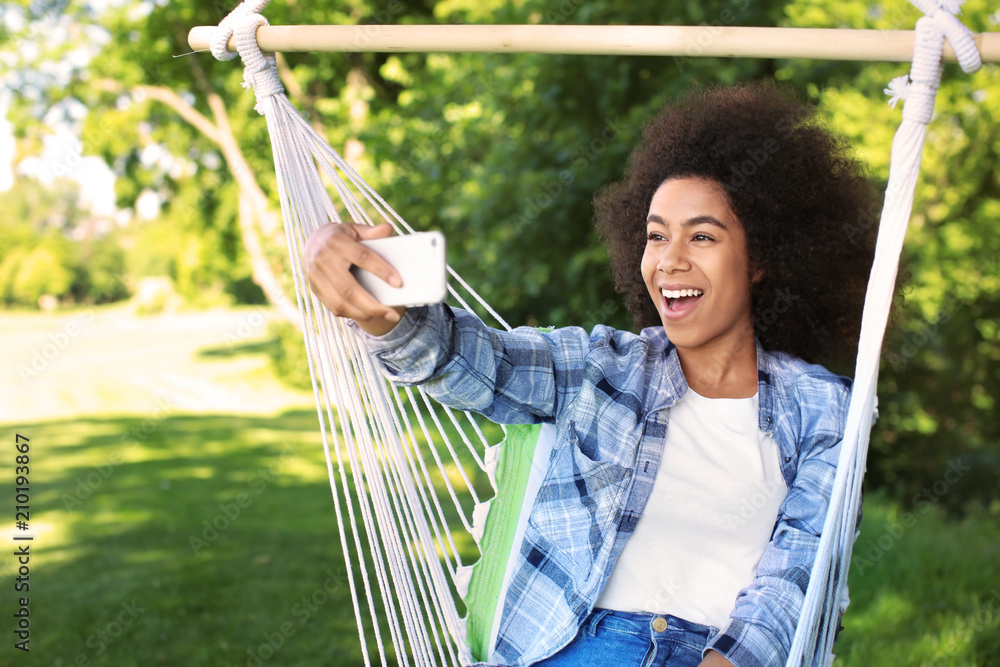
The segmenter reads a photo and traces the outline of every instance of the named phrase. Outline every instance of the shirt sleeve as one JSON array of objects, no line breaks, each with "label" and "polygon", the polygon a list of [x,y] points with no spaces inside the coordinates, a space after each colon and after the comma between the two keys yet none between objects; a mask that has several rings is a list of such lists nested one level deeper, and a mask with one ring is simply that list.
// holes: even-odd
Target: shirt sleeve
[{"label": "shirt sleeve", "polygon": [[816,555],[832,492],[846,417],[847,392],[830,385],[825,391],[798,392],[797,400],[812,404],[798,411],[806,416],[800,431],[806,443],[800,450],[800,459],[795,478],[781,506],[775,531],[758,565],[755,577],[750,586],[740,592],[728,623],[705,649],[718,651],[737,667],[761,667],[785,664],[789,652]]},{"label": "shirt sleeve", "polygon": [[383,375],[401,385],[421,385],[438,401],[453,408],[476,411],[498,423],[535,423],[554,420],[559,410],[571,401],[582,382],[584,363],[591,342],[583,329],[567,328],[547,332],[524,326],[509,332],[489,328],[473,314],[441,304],[432,306],[410,308],[392,331],[381,337],[371,336],[352,323],[352,327],[382,367]]}]

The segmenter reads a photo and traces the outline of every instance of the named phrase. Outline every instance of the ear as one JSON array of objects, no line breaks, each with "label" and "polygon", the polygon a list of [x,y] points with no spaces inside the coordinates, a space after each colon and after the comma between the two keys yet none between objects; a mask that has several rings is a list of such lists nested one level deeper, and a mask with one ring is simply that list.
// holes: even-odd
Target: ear
[{"label": "ear", "polygon": [[753,268],[751,275],[751,280],[752,284],[756,284],[764,277],[764,273],[763,269],[757,268]]}]

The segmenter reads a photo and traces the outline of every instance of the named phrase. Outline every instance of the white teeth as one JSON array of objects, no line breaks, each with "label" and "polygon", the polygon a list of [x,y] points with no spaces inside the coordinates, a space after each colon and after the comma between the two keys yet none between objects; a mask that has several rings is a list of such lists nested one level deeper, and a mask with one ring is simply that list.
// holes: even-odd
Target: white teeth
[{"label": "white teeth", "polygon": [[704,294],[703,290],[696,289],[672,290],[663,289],[661,292],[664,297],[673,299],[687,297],[700,296]]}]

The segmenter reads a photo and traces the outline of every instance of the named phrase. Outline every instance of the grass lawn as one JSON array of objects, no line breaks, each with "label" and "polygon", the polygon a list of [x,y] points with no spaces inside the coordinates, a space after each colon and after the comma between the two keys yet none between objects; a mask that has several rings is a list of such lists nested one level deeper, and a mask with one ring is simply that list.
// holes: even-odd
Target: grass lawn
[{"label": "grass lawn", "polygon": [[[245,664],[248,649],[255,649],[288,620],[296,628],[271,664],[330,664],[334,654],[343,665],[361,662],[354,619],[344,578],[325,467],[316,434],[314,412],[288,412],[275,419],[220,416],[172,416],[143,441],[123,443],[121,437],[142,423],[128,418],[91,419],[23,426],[34,447],[32,525],[39,532],[32,546],[32,655],[45,659],[35,664],[74,664],[82,655],[94,665],[198,664],[203,665]],[[313,596],[332,576],[333,597]],[[322,600],[321,604],[296,605],[302,598]],[[21,664],[4,651],[3,664]]]},{"label": "grass lawn", "polygon": [[[31,548],[31,655],[23,656],[6,645],[0,653],[0,665],[253,665],[250,655],[286,630],[268,665],[361,665],[361,654],[335,526],[329,487],[312,410],[301,410],[266,418],[214,415],[171,415],[142,440],[122,442],[122,434],[141,432],[142,420],[127,417],[79,419],[22,425],[19,430],[31,438],[33,457],[32,522],[38,534]],[[905,527],[898,510],[875,497],[869,500],[851,580],[852,605],[837,652],[844,665],[992,665],[1000,654],[1000,533],[995,521],[980,518],[952,524],[932,510]],[[206,531],[206,522],[222,524],[241,493],[252,501],[220,531]],[[11,590],[13,559],[5,559],[0,587]],[[13,431],[5,428],[3,437],[13,441]],[[315,596],[324,586],[333,593]]]},{"label": "grass lawn", "polygon": [[845,628],[835,652],[846,665],[975,665],[982,667],[1000,665],[1000,522],[995,515],[968,516],[960,522],[949,521],[933,506],[925,505],[906,512],[877,496],[866,498],[861,535],[856,542],[849,583],[852,602],[844,621]]},{"label": "grass lawn", "polygon": [[[0,559],[0,613],[4,617],[0,665],[362,665],[362,660],[314,409],[307,404],[263,415],[202,407],[196,412],[180,408],[159,412],[121,413],[111,403],[100,413],[0,423],[0,439],[12,445],[18,432],[31,438],[31,623],[30,655],[13,649],[14,557]],[[1000,665],[1000,523],[995,516],[981,515],[950,523],[935,508],[907,515],[877,495],[869,496],[851,578],[852,603],[837,650],[840,665]],[[13,448],[9,445],[0,480],[0,497],[13,498]],[[237,358],[201,354],[201,360],[184,367],[185,376],[196,374],[199,364],[243,363]],[[212,366],[215,380],[235,372],[231,366]],[[251,344],[244,350],[248,359],[260,350]],[[208,530],[214,521],[224,529]]]}]

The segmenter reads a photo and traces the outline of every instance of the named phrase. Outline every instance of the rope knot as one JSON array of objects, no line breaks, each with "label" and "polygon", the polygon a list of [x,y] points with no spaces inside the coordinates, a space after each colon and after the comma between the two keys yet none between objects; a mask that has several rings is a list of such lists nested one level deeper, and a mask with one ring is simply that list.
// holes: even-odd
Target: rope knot
[{"label": "rope knot", "polygon": [[211,51],[214,57],[219,60],[230,60],[236,58],[238,53],[228,52],[228,41],[233,35],[236,27],[243,19],[252,14],[259,14],[271,0],[245,0],[224,18],[213,32],[211,42]]},{"label": "rope knot", "polygon": [[[269,24],[267,19],[259,13],[270,0],[245,0],[220,22],[212,37],[212,54],[220,60],[230,60],[239,55],[244,63],[244,81],[242,85],[246,90],[251,88],[255,91],[256,103],[254,109],[263,116],[267,98],[286,93],[278,75],[275,56],[271,54],[265,55],[260,49],[255,37],[258,28]],[[228,42],[231,37],[235,37],[237,53],[228,52]]]},{"label": "rope knot", "polygon": [[[911,0],[928,18],[934,21],[955,52],[959,63],[965,73],[973,73],[981,67],[981,57],[972,32],[955,17],[961,13],[965,0]],[[915,47],[914,62],[917,58],[918,51]]]},{"label": "rope knot", "polygon": [[981,65],[981,58],[971,32],[954,15],[960,12],[964,0],[910,0],[926,15],[917,21],[915,33],[914,51],[910,73],[892,80],[884,92],[890,96],[888,103],[893,109],[900,100],[906,100],[902,116],[926,125],[932,118],[935,98],[941,76],[944,39],[950,43],[963,70],[969,73],[976,71]]}]

